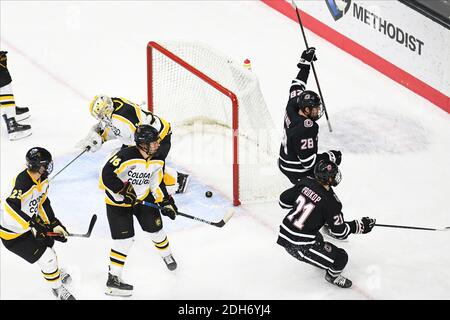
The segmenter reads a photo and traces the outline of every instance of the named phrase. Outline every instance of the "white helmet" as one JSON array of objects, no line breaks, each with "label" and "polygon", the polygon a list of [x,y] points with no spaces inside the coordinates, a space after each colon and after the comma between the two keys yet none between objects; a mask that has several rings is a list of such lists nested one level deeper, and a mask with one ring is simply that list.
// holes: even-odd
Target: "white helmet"
[{"label": "white helmet", "polygon": [[102,120],[106,118],[110,119],[112,114],[114,110],[112,99],[108,96],[104,95],[96,95],[90,104],[90,112],[92,116],[98,120]]}]

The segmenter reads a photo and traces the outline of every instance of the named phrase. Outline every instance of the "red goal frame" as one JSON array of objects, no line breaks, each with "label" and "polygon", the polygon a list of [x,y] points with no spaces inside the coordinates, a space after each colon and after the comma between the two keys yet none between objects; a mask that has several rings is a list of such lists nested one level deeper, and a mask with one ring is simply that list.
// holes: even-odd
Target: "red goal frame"
[{"label": "red goal frame", "polygon": [[[232,140],[233,156],[232,168],[233,176],[233,205],[237,206],[241,204],[240,200],[239,177],[238,139],[239,135],[239,102],[236,95],[230,90],[224,87],[216,81],[212,79],[199,70],[194,67],[161,45],[151,40],[147,45],[147,94],[148,108],[152,113],[154,110],[153,95],[153,51],[156,50],[187,70],[230,99],[232,111],[232,132],[233,142]],[[170,118],[166,120],[170,122]]]}]

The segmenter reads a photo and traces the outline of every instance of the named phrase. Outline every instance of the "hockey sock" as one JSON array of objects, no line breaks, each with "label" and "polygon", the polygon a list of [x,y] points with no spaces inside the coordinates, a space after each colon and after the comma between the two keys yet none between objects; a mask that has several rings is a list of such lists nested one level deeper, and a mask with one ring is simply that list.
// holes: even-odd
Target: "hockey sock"
[{"label": "hockey sock", "polygon": [[37,261],[41,269],[41,271],[45,279],[51,286],[51,287],[55,289],[61,287],[60,272],[58,268],[58,264],[57,257],[55,251],[51,248],[47,248],[43,255],[42,255],[38,261]]},{"label": "hockey sock", "polygon": [[110,253],[110,274],[121,277],[126,258],[131,247],[134,241],[134,237],[126,239],[121,239],[113,240],[112,247]]},{"label": "hockey sock", "polygon": [[6,115],[8,119],[9,118],[17,116],[16,115],[14,94],[13,96],[11,84],[8,84],[0,89],[0,103],[1,115]]},{"label": "hockey sock", "polygon": [[171,254],[171,252],[168,239],[164,230],[160,230],[157,232],[153,233],[149,233],[150,236],[161,257],[165,257]]}]

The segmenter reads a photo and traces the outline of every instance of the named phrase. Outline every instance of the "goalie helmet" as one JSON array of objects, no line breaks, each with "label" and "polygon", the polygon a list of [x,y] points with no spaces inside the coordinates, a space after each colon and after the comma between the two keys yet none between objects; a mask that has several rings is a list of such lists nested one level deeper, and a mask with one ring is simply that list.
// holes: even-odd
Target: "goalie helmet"
[{"label": "goalie helmet", "polygon": [[113,101],[112,100],[109,96],[103,95],[96,95],[90,104],[90,112],[92,116],[98,120],[110,119],[113,111],[114,111]]},{"label": "goalie helmet", "polygon": [[[26,153],[26,166],[28,170],[41,173],[42,180],[49,176],[53,170],[53,163],[52,156],[49,151],[43,148],[39,147],[35,147],[31,149]],[[41,168],[44,168],[44,172],[41,172]]]},{"label": "goalie helmet", "polygon": [[316,179],[323,184],[334,186],[336,186],[341,182],[342,178],[340,170],[336,164],[328,160],[321,160],[315,165],[314,170],[314,175]]},{"label": "goalie helmet", "polygon": [[[300,110],[308,116],[311,120],[316,121],[323,115],[323,109],[321,100],[318,94],[313,91],[309,90],[304,90],[297,98],[297,104]],[[309,108],[309,111],[306,111],[306,108]],[[318,108],[315,111],[314,108]]]},{"label": "goalie helmet", "polygon": [[146,124],[142,124],[137,127],[134,135],[134,139],[136,146],[146,152],[147,154],[152,155],[156,152],[159,146],[159,131],[150,125]]}]

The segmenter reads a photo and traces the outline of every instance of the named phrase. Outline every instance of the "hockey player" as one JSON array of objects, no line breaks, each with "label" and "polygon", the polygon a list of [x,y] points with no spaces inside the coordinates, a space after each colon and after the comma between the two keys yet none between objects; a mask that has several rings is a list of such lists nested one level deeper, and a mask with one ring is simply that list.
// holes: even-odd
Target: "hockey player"
[{"label": "hockey player", "polygon": [[[168,239],[162,225],[161,213],[174,221],[178,210],[172,197],[168,195],[166,188],[163,182],[163,171],[164,161],[152,157],[157,153],[160,140],[158,130],[149,125],[139,125],[134,134],[135,145],[120,150],[110,158],[103,167],[100,182],[101,188],[105,190],[105,197],[107,216],[113,241],[110,253],[110,261],[106,292],[109,295],[128,296],[132,294],[133,286],[123,282],[121,276],[127,255],[134,240],[133,216],[135,216],[144,231],[149,235],[169,270],[175,270],[177,266],[170,249]],[[163,208],[161,212],[156,209],[140,204],[142,200],[159,204]]]},{"label": "hockey player", "polygon": [[[160,142],[160,146],[157,153],[152,158],[165,161],[171,147],[171,128],[168,122],[150,112],[142,110],[140,106],[123,98],[114,98],[104,95],[97,95],[90,104],[90,112],[93,117],[99,121],[90,131],[87,137],[78,144],[83,149],[90,147],[90,151],[95,152],[100,148],[103,142],[113,139],[120,139],[123,148],[134,144],[134,133],[138,124],[149,124],[159,131]],[[176,193],[183,193],[186,189],[189,175],[178,172],[171,168],[164,166],[164,179],[166,186],[175,188]]]},{"label": "hockey player", "polygon": [[305,89],[310,70],[311,61],[316,61],[315,48],[312,47],[302,53],[300,61],[296,66],[300,69],[296,77],[292,82],[290,89],[290,94],[284,119],[284,127],[283,140],[281,144],[278,165],[282,173],[294,184],[301,178],[308,176],[313,176],[313,170],[315,163],[322,159],[330,160],[338,165],[341,163],[341,151],[332,150],[318,155],[318,135],[319,127],[316,122],[323,114],[323,110],[321,100],[317,93]]},{"label": "hockey player", "polygon": [[16,106],[11,83],[12,79],[7,67],[7,51],[0,51],[0,103],[1,115],[6,124],[9,140],[16,140],[27,137],[32,134],[31,127],[30,125],[16,123],[30,116],[28,108]]},{"label": "hockey player", "polygon": [[341,288],[351,288],[352,282],[340,274],[348,262],[348,256],[345,250],[338,247],[331,243],[324,241],[323,237],[319,231],[324,224],[328,224],[330,232],[338,239],[346,239],[351,233],[358,234],[370,232],[375,224],[376,220],[365,216],[361,220],[344,221],[342,210],[342,205],[332,187],[337,186],[341,180],[341,174],[337,164],[328,160],[321,160],[314,166],[314,178],[306,177],[299,180],[297,184],[280,195],[280,202],[283,208],[290,210],[281,223],[277,243],[285,248],[288,253],[297,259],[325,270],[325,280]]},{"label": "hockey player", "polygon": [[[26,152],[26,169],[18,174],[14,180],[12,192],[5,202],[0,222],[0,236],[5,247],[10,251],[32,264],[37,262],[45,279],[50,285],[55,296],[62,300],[75,300],[73,296],[65,286],[71,279],[68,274],[59,268],[56,252],[53,248],[54,240],[66,242],[68,233],[63,224],[56,218],[47,195],[49,186],[48,175],[52,172],[53,166],[52,156],[45,148],[35,147]],[[59,233],[59,237],[49,237],[46,232]]]}]

